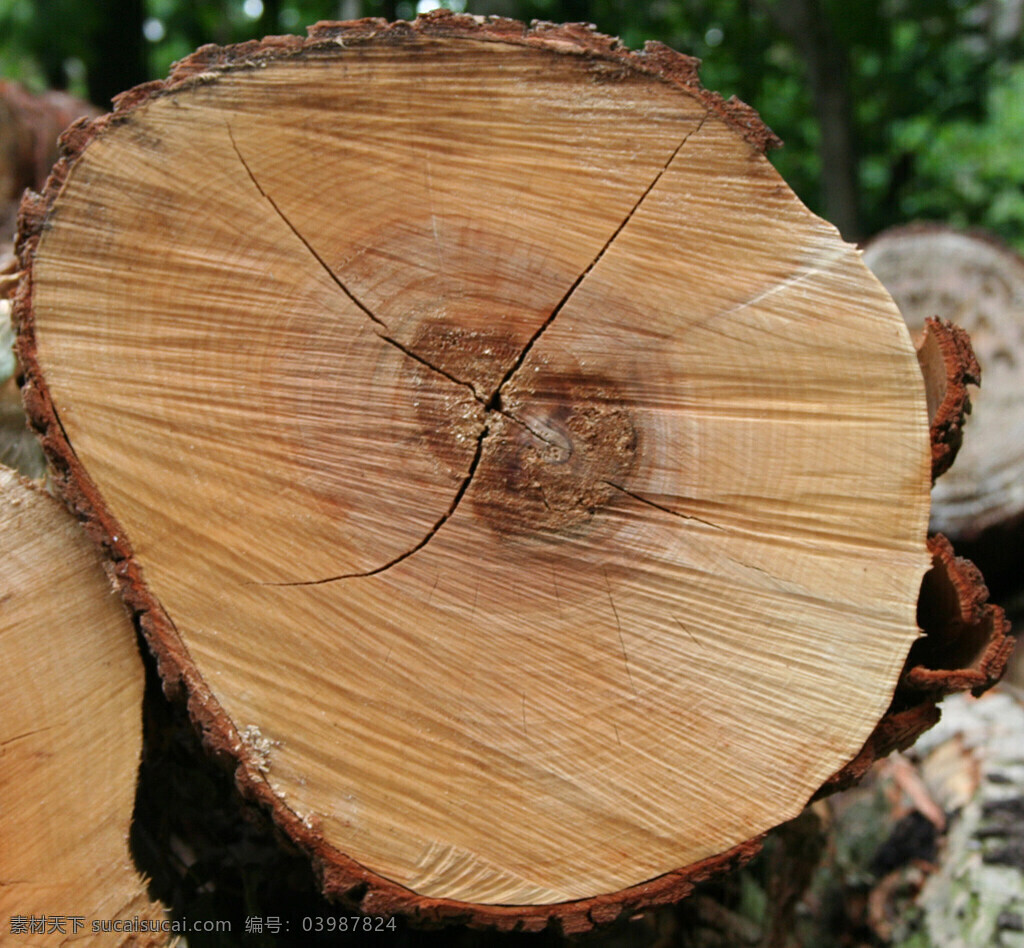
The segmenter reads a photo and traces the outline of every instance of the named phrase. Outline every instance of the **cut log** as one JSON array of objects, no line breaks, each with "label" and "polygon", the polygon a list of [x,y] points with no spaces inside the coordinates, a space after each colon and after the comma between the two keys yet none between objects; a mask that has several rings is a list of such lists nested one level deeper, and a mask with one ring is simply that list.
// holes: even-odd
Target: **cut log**
[{"label": "cut log", "polygon": [[[168,933],[146,930],[164,923],[164,909],[147,898],[146,884],[132,864],[128,841],[142,741],[143,671],[130,618],[81,526],[53,499],[7,470],[0,469],[0,602],[4,619],[0,626],[0,820],[0,909],[4,945],[166,945]],[[119,933],[111,931],[114,921],[136,930]]]},{"label": "cut log", "polygon": [[932,559],[926,540],[933,453],[924,385],[907,329],[890,298],[836,231],[803,208],[762,155],[774,138],[749,108],[701,90],[692,60],[655,45],[635,54],[588,30],[434,14],[410,24],[322,24],[301,38],[199,50],[163,81],[126,93],[111,116],[73,129],[44,195],[23,207],[18,318],[28,409],[48,451],[58,488],[105,551],[173,694],[183,694],[211,749],[236,765],[238,782],[316,862],[328,894],[360,900],[361,909],[508,927],[582,929],[634,908],[684,896],[700,878],[750,858],[763,831],[798,814],[809,797],[933,722],[932,693],[889,707],[917,630],[918,589]]},{"label": "cut log", "polygon": [[960,232],[938,225],[916,225],[892,229],[875,238],[865,247],[864,260],[889,290],[913,332],[920,335],[929,316],[952,320],[969,333],[985,379],[984,389],[974,395],[969,438],[955,468],[936,485],[932,515],[932,527],[954,538],[974,538],[989,528],[1018,523],[1024,515],[1024,258],[990,238]]}]

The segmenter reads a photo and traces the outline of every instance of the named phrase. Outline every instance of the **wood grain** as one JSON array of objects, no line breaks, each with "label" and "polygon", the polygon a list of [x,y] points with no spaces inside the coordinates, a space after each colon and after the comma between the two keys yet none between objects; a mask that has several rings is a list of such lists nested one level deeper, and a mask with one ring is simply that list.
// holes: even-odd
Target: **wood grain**
[{"label": "wood grain", "polygon": [[769,134],[748,111],[698,89],[691,61],[652,47],[645,57],[581,30],[525,29],[442,15],[388,28],[376,21],[322,26],[310,38],[199,53],[167,81],[128,94],[112,117],[75,131],[45,199],[25,211],[23,255],[31,270],[18,301],[31,404],[64,492],[110,555],[170,685],[182,685],[209,743],[239,760],[239,780],[314,857],[334,893],[361,886],[365,907],[487,915],[535,925],[579,900],[592,920],[606,898],[615,913],[652,879],[648,901],[750,851],[758,834],[798,813],[811,794],[858,753],[886,710],[917,629],[914,612],[925,569],[931,457],[924,386],[907,330],[893,303],[833,228],[809,214],[762,156]]},{"label": "wood grain", "polygon": [[[128,842],[142,739],[143,671],[130,618],[81,527],[56,501],[7,469],[0,469],[0,557],[4,565],[0,589],[0,650],[5,658],[0,665],[0,867],[0,905],[6,945],[164,945],[170,937],[161,931],[93,934],[92,922],[160,923],[165,910],[146,895],[146,883],[132,863]],[[42,931],[28,931],[28,918],[45,919]],[[26,933],[19,933],[14,918],[24,919]],[[51,925],[52,918],[63,919],[59,929]]]}]

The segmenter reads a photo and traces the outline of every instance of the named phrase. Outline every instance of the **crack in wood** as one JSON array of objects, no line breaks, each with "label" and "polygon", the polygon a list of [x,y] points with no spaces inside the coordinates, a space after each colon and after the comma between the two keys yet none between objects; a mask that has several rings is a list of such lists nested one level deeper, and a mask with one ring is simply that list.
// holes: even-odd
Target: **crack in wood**
[{"label": "crack in wood", "polygon": [[0,747],[5,747],[15,742],[47,731],[53,729],[53,725],[28,731],[0,741]]},{"label": "crack in wood", "polygon": [[480,399],[487,411],[496,411],[523,427],[539,440],[554,447],[560,447],[556,442],[526,422],[501,409],[501,392],[521,368],[532,348],[568,303],[579,287],[598,264],[656,186],[691,137],[700,131],[708,116],[706,112],[696,126],[685,135],[619,224],[584,270],[580,273],[561,298],[548,316],[527,341],[516,360],[505,374],[489,398]]},{"label": "crack in wood", "polygon": [[500,404],[500,392],[519,370],[532,348],[572,298],[576,291],[605,255],[669,168],[689,139],[701,129],[707,118],[709,113],[705,113],[696,127],[685,135],[625,216],[588,265],[577,277],[556,305],[550,314],[527,341],[519,356],[504,376],[487,402],[486,407],[490,409]]},{"label": "crack in wood", "polygon": [[624,665],[629,683],[634,695],[638,694],[635,684],[633,680],[624,638],[621,621],[618,611],[614,603],[610,581],[608,577],[607,569],[604,569],[604,576],[607,589],[607,593],[616,624]]},{"label": "crack in wood", "polygon": [[[706,112],[695,128],[687,132],[615,229],[588,264],[575,279],[546,318],[529,338],[490,396],[484,399],[471,383],[458,379],[382,332],[375,330],[377,335],[407,356],[454,383],[467,388],[487,413],[494,412],[519,425],[539,440],[554,447],[560,447],[551,438],[501,407],[501,394],[523,365],[529,353],[565,307],[578,289],[605,255],[668,170],[690,138],[701,130],[708,116]],[[467,491],[481,460],[484,442],[491,429],[486,420],[477,438],[475,452],[466,475],[447,509],[415,545],[387,562],[370,570],[341,574],[314,580],[283,582],[262,582],[248,585],[283,587],[320,585],[341,580],[375,576],[402,562],[422,550],[455,513]],[[255,188],[329,276],[343,294],[377,326],[387,329],[387,325],[352,292],[291,221],[273,198],[260,183],[240,150],[230,125],[226,122],[226,129],[233,149]],[[611,482],[606,482],[610,486],[653,506],[685,519],[700,520],[662,507]],[[619,625],[620,641],[623,636]]]},{"label": "crack in wood", "polygon": [[700,523],[717,530],[726,529],[720,525],[693,515],[680,512],[651,500],[638,493],[613,482],[605,480],[604,483],[639,502],[673,516],[683,519]]},{"label": "crack in wood", "polygon": [[[728,528],[696,516],[680,512],[651,500],[638,493],[625,488],[618,484],[605,480],[609,486],[646,505],[670,515],[685,520],[697,522],[716,530],[729,531],[734,535],[735,528]],[[724,558],[744,569],[752,570],[767,577],[776,587],[789,591],[791,587],[781,581],[765,568],[724,553]]]},{"label": "crack in wood", "polygon": [[230,125],[226,122],[226,129],[233,149],[252,183],[259,193],[271,206],[275,212],[334,282],[344,295],[374,323],[385,328],[386,324],[369,309],[345,284],[292,222],[269,193],[262,186],[239,148]]},{"label": "crack in wood", "polygon": [[76,461],[79,461],[78,456],[66,429],[61,419],[56,406],[51,404],[52,412],[54,418],[68,447]]},{"label": "crack in wood", "polygon": [[438,519],[422,539],[412,547],[387,562],[369,570],[349,573],[313,580],[301,581],[248,583],[244,585],[253,585],[277,587],[315,586],[346,579],[363,578],[374,576],[387,570],[407,559],[425,547],[455,512],[467,490],[481,459],[484,441],[489,432],[489,427],[486,423],[478,436],[475,452],[466,475],[458,489],[449,507]]},{"label": "crack in wood", "polygon": [[[274,199],[260,183],[241,151],[234,137],[231,126],[226,124],[227,132],[233,148],[249,178],[262,197],[268,202],[278,216],[302,244],[345,296],[376,325],[386,330],[388,325],[354,294],[292,222]],[[478,401],[484,401],[471,383],[462,380],[430,362],[385,333],[375,329],[375,334],[410,358],[455,384],[467,388]]]},{"label": "crack in wood", "polygon": [[702,644],[688,626],[686,626],[678,616],[673,616],[673,618],[679,626],[690,638],[698,648],[703,649],[704,648]]}]

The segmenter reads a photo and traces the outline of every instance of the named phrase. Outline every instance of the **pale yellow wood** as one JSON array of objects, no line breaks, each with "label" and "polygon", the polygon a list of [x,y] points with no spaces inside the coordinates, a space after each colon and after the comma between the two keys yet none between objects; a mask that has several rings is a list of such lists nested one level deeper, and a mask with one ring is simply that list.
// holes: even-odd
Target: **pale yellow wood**
[{"label": "pale yellow wood", "polygon": [[[165,920],[162,907],[148,899],[145,883],[132,863],[128,843],[142,740],[141,704],[144,677],[131,622],[80,525],[51,498],[7,470],[0,469],[0,784],[0,942],[13,945],[164,945],[170,937],[165,932],[93,933],[93,923]],[[42,918],[43,932],[34,931]]]},{"label": "pale yellow wood", "polygon": [[679,88],[627,70],[616,82],[598,82],[585,59],[497,43],[431,39],[231,72],[147,103],[91,144],[73,168],[33,270],[39,360],[70,443],[130,539],[147,582],[172,618],[191,657],[277,797],[344,854],[422,895],[498,904],[546,904],[618,890],[727,849],[797,813],[820,784],[858,751],[885,709],[916,631],[916,598],[924,570],[930,459],[924,390],[908,333],[890,299],[832,228],[812,216],[737,131]]}]

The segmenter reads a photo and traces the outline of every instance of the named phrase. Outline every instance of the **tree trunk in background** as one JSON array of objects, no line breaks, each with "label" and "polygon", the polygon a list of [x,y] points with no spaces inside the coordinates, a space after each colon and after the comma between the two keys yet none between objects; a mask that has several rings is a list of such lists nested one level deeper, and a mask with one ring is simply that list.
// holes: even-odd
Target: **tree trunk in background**
[{"label": "tree trunk in background", "polygon": [[17,205],[26,188],[41,189],[58,154],[58,139],[61,132],[78,117],[96,117],[100,112],[87,103],[63,92],[52,91],[37,96],[16,82],[0,80],[0,246],[13,238]]},{"label": "tree trunk in background", "polygon": [[281,0],[263,0],[263,10],[258,25],[257,35],[261,36],[274,35],[281,32],[280,20],[281,6]]},{"label": "tree trunk in background", "polygon": [[98,21],[91,45],[98,53],[88,65],[87,80],[90,100],[106,109],[114,96],[147,80],[149,73],[142,29],[144,18],[144,0],[92,0]]},{"label": "tree trunk in background", "polygon": [[789,36],[805,63],[820,132],[821,184],[825,217],[833,223],[847,240],[856,241],[862,237],[860,221],[858,189],[858,160],[850,86],[849,52],[836,37],[821,0],[776,0],[765,5],[780,29]]}]

